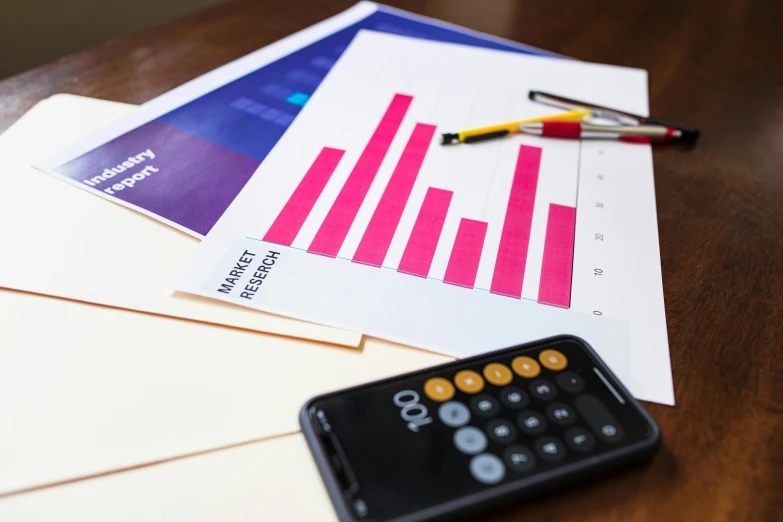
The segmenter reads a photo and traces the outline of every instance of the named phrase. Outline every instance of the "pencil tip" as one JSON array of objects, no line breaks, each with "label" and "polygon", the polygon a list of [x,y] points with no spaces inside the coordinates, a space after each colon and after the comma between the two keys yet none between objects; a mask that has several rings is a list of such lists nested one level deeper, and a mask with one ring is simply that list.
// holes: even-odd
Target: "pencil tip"
[{"label": "pencil tip", "polygon": [[445,133],[443,134],[442,135],[442,144],[450,144],[458,141],[460,136],[456,133]]}]

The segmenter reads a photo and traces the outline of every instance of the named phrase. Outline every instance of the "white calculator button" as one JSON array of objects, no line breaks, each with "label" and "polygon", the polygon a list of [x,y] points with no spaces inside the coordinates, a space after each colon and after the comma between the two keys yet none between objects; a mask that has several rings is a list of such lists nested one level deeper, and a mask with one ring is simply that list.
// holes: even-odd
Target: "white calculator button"
[{"label": "white calculator button", "polygon": [[474,455],[480,453],[486,449],[487,445],[487,439],[483,432],[477,428],[470,426],[461,428],[454,433],[454,445],[462,452],[469,455]]},{"label": "white calculator button", "polygon": [[485,453],[472,458],[469,465],[471,473],[476,480],[485,484],[497,484],[505,477],[505,467],[500,458],[492,454]]},{"label": "white calculator button", "polygon": [[470,421],[471,415],[468,407],[461,403],[456,401],[450,401],[440,405],[438,412],[438,416],[443,423],[450,427],[462,427]]}]

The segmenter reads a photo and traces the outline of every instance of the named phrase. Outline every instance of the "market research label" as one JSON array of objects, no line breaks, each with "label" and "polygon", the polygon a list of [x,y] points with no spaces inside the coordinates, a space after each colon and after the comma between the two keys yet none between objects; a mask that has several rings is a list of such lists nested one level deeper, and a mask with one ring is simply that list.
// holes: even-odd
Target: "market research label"
[{"label": "market research label", "polygon": [[212,293],[224,299],[227,298],[243,302],[253,301],[271,282],[275,268],[282,259],[282,247],[261,241],[253,241],[244,239],[236,242],[219,264],[208,279],[203,288],[206,292]]}]

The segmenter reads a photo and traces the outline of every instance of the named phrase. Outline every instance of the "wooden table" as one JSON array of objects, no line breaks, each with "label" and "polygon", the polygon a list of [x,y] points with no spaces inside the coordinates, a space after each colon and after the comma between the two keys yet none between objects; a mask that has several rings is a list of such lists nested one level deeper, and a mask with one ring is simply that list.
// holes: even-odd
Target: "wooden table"
[{"label": "wooden table", "polygon": [[[647,406],[663,428],[663,451],[648,465],[552,495],[486,518],[493,521],[530,520],[674,520],[781,520],[783,509],[779,488],[783,485],[783,365],[776,352],[783,347],[783,34],[783,3],[767,0],[662,3],[658,0],[626,2],[613,7],[587,0],[570,2],[445,0],[440,2],[393,1],[400,7],[581,59],[643,68],[649,70],[651,109],[657,115],[700,126],[704,138],[693,149],[667,148],[654,152],[663,276],[677,407]],[[63,92],[139,104],[203,73],[351,6],[353,0],[276,2],[241,0],[222,4],[182,19],[68,57],[0,82],[0,132],[36,102],[52,94]]]}]

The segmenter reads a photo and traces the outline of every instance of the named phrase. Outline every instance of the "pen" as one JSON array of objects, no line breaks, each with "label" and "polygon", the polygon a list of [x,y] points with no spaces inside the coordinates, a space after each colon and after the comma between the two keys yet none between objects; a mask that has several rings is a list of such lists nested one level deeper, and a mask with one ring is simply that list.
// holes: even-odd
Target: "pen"
[{"label": "pen", "polygon": [[696,142],[701,134],[699,129],[679,124],[668,122],[655,118],[647,117],[583,101],[572,99],[566,97],[540,91],[530,91],[528,95],[530,100],[550,106],[569,110],[590,109],[595,117],[612,120],[624,125],[657,125],[676,129],[681,132],[680,140],[691,142]]},{"label": "pen", "polygon": [[574,110],[550,116],[539,117],[489,126],[466,130],[455,133],[446,133],[442,134],[442,144],[459,143],[470,143],[504,136],[513,133],[520,132],[519,128],[519,124],[548,121],[579,121],[585,117],[590,115],[592,111],[584,109]]},{"label": "pen", "polygon": [[523,133],[548,137],[583,139],[612,139],[629,142],[644,143],[657,142],[680,138],[682,134],[681,130],[660,125],[618,126],[593,125],[576,122],[541,122],[537,123],[524,123],[519,125],[519,131]]}]

